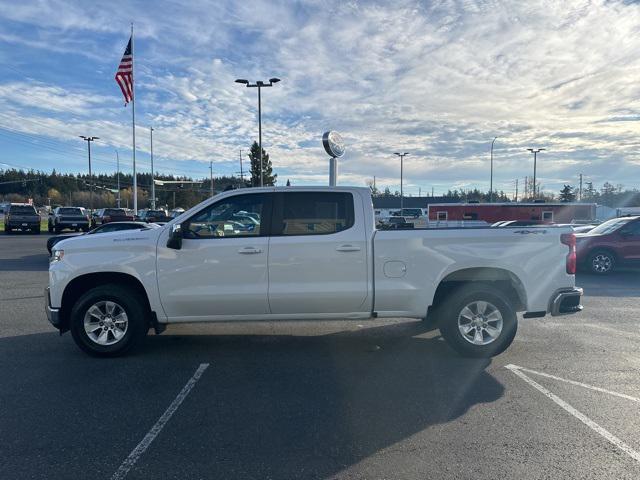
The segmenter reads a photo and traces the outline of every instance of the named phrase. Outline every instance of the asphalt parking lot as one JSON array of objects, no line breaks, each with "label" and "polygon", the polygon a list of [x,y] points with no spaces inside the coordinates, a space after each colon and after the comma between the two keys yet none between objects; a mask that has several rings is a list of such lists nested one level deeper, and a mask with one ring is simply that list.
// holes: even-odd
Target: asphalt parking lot
[{"label": "asphalt parking lot", "polygon": [[640,275],[632,270],[603,278],[581,275],[577,283],[585,288],[584,312],[575,316],[521,320],[515,342],[507,352],[491,360],[460,359],[425,323],[412,321],[304,323],[250,323],[170,327],[162,336],[150,335],[137,354],[117,359],[94,359],[79,351],[68,334],[60,337],[44,318],[42,291],[47,282],[46,235],[0,235],[0,475],[1,479],[80,478],[84,479],[341,478],[403,478],[640,479],[640,305]]}]

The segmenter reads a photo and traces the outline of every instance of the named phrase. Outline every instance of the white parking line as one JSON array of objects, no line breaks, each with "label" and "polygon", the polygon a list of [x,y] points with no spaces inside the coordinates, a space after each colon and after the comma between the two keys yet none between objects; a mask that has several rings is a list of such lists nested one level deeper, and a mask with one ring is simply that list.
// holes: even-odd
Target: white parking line
[{"label": "white parking line", "polygon": [[199,365],[196,371],[167,409],[145,436],[142,440],[133,450],[116,471],[111,478],[111,480],[120,480],[124,478],[140,457],[154,440],[190,392],[203,373],[208,367],[209,363],[204,363]]},{"label": "white parking line", "polygon": [[533,380],[524,373],[522,368],[514,365],[507,365],[506,367],[527,383],[535,388],[577,419],[599,434],[608,441],[626,453],[640,464],[640,454],[620,439],[582,413],[547,389]]},{"label": "white parking line", "polygon": [[640,398],[635,397],[625,394],[612,391],[580,382],[575,381],[545,373],[510,364],[505,367],[511,370],[517,369],[533,374],[560,381],[573,385],[578,386],[614,396],[626,399],[635,402],[640,403]]}]

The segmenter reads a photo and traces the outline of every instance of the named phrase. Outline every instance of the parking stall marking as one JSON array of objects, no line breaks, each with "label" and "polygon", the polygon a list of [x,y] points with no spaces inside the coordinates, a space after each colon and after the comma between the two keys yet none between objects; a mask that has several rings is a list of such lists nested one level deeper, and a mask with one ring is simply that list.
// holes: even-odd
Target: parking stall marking
[{"label": "parking stall marking", "polygon": [[625,394],[609,390],[584,383],[567,379],[546,373],[537,371],[511,364],[504,367],[513,370],[519,370],[544,377],[564,382],[573,385],[578,386],[625,399],[635,402],[640,403],[640,398]]},{"label": "parking stall marking", "polygon": [[[614,445],[627,454],[637,462],[640,463],[640,453],[635,450],[623,441],[585,415],[525,374],[522,367],[510,364],[511,365],[504,366],[527,383],[532,386],[559,406],[593,430]],[[579,384],[581,387],[585,384]],[[606,390],[605,393],[611,393]]]},{"label": "parking stall marking", "polygon": [[202,363],[170,405],[141,441],[123,462],[111,478],[111,480],[120,480],[124,478],[135,464],[139,458],[156,438],[166,424],[188,395],[209,365],[208,363]]}]

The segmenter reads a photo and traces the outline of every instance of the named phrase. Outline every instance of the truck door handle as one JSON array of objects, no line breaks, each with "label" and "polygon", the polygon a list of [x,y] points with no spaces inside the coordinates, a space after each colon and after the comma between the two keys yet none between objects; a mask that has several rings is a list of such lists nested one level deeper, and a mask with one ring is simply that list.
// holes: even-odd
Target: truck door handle
[{"label": "truck door handle", "polygon": [[258,248],[254,247],[245,247],[238,250],[239,255],[240,254],[257,254],[262,252],[262,250]]},{"label": "truck door handle", "polygon": [[350,252],[359,251],[361,250],[359,246],[354,245],[350,244],[345,244],[337,247],[336,250],[340,252]]}]

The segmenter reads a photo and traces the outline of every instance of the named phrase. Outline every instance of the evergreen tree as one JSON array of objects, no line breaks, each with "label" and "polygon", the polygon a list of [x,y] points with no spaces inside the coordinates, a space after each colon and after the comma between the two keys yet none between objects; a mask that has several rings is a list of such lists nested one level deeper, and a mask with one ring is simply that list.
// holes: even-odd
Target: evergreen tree
[{"label": "evergreen tree", "polygon": [[[251,185],[255,187],[259,187],[261,182],[260,181],[260,148],[257,142],[254,141],[251,147],[249,155],[251,163]],[[277,181],[277,174],[273,174],[271,160],[263,147],[262,152],[262,168],[263,186],[273,186]]]},{"label": "evergreen tree", "polygon": [[560,193],[559,197],[561,202],[571,202],[575,201],[576,197],[575,192],[574,194],[574,189],[571,185],[565,184]]}]

